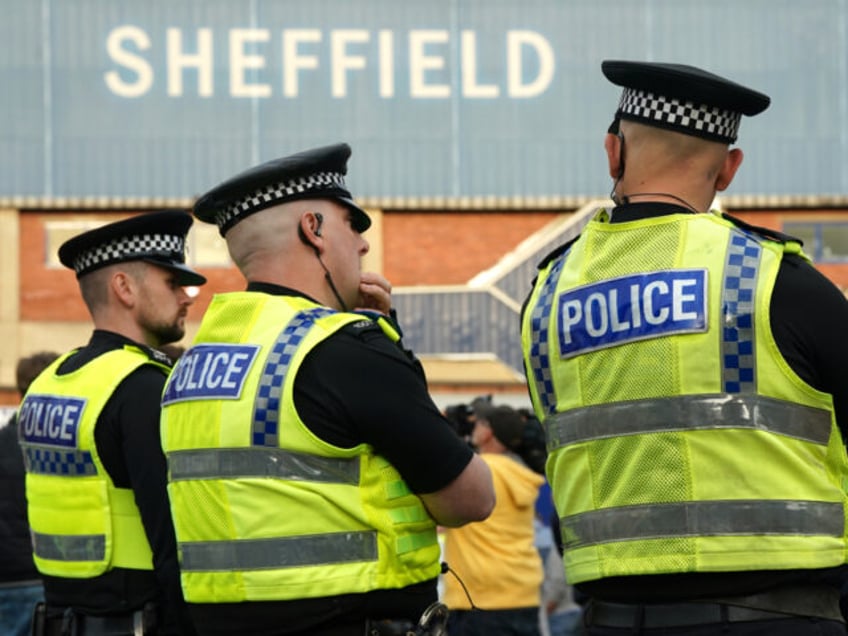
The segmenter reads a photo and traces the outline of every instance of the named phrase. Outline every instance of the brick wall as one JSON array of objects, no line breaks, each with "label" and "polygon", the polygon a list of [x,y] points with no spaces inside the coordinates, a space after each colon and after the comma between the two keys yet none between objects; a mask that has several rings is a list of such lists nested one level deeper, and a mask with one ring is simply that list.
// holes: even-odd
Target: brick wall
[{"label": "brick wall", "polygon": [[[396,286],[463,284],[479,273],[493,266],[507,253],[532,234],[560,215],[555,211],[425,211],[385,210],[382,215],[381,235],[369,239],[380,243],[374,252],[382,252],[382,272]],[[85,212],[71,211],[64,212],[28,211],[20,214],[20,324],[28,324],[28,329],[18,329],[17,334],[35,334],[36,342],[16,342],[11,349],[23,352],[46,347],[54,348],[51,338],[73,322],[81,332],[89,333],[90,318],[79,296],[78,286],[73,272],[63,267],[47,267],[44,225],[47,221],[85,216]],[[746,222],[779,230],[785,220],[846,220],[848,210],[776,210],[728,211]],[[200,269],[209,278],[189,312],[189,322],[197,324],[214,293],[244,288],[244,280],[234,267]],[[848,266],[822,264],[819,269],[843,290],[848,290]],[[0,383],[0,404],[13,404],[17,396],[11,388],[11,378],[5,376]],[[115,213],[114,218],[121,218],[127,214]]]},{"label": "brick wall", "polygon": [[[556,212],[387,212],[383,215],[383,272],[394,286],[460,284],[493,265],[506,253],[515,248],[520,242],[556,217]],[[22,213],[20,262],[21,280],[21,319],[39,321],[88,321],[89,316],[81,299],[74,274],[65,267],[46,267],[45,221],[62,217],[62,212]],[[209,281],[190,310],[189,320],[199,319],[214,293],[244,288],[244,280],[235,268],[202,268]]]},{"label": "brick wall", "polygon": [[384,213],[384,273],[395,286],[454,284],[463,284],[480,272],[493,266],[505,254],[516,247],[520,242],[557,217],[558,212],[476,212],[458,211],[420,212],[388,212]]},{"label": "brick wall", "polygon": [[[560,213],[553,211],[511,212],[437,211],[387,211],[383,214],[383,273],[395,286],[461,284],[493,265],[526,238],[556,218]],[[48,219],[62,218],[67,212],[22,213],[20,220],[21,320],[54,321],[59,317],[66,321],[88,321],[89,316],[80,298],[74,274],[64,267],[46,267],[44,224]],[[199,320],[214,292],[243,289],[245,281],[234,268],[203,268],[208,280],[190,311],[189,320]],[[746,222],[779,230],[784,220],[845,218],[845,211],[787,210],[779,213],[770,211],[730,212]],[[818,268],[843,289],[848,288],[848,266],[823,264]]]},{"label": "brick wall", "polygon": [[[21,276],[20,299],[20,319],[26,321],[72,321],[90,322],[90,316],[81,298],[75,274],[63,266],[47,267],[45,225],[48,221],[66,218],[69,213],[57,212],[23,213],[20,218],[20,268]],[[245,282],[240,273],[233,267],[206,268],[202,270],[210,281],[202,289],[195,302],[189,309],[188,321],[199,321],[214,293],[245,288]],[[109,220],[125,219],[129,214],[108,215]]]}]

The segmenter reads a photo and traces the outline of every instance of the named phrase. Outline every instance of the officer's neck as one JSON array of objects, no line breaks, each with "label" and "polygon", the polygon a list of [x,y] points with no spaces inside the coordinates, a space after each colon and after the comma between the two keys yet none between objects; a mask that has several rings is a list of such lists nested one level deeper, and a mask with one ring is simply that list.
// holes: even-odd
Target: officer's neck
[{"label": "officer's neck", "polygon": [[688,199],[673,193],[657,191],[637,191],[639,192],[625,193],[619,196],[622,203],[667,203],[679,206],[683,206],[688,212],[697,213],[704,211],[696,206],[697,201]]},{"label": "officer's neck", "polygon": [[616,206],[610,213],[610,223],[621,223],[674,214],[692,214],[691,210],[678,204],[662,202],[647,201],[638,203],[629,202],[629,203]]}]

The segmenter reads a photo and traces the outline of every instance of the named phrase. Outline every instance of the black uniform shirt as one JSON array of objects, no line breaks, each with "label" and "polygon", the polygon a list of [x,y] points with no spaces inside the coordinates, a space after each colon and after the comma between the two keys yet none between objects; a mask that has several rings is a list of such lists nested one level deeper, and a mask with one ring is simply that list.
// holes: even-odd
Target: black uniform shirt
[{"label": "black uniform shirt", "polygon": [[[365,317],[362,322],[348,325],[323,341],[308,353],[298,371],[294,387],[294,404],[306,426],[325,442],[348,448],[367,442],[397,469],[414,493],[432,493],[448,485],[462,472],[472,458],[472,451],[456,434],[432,402],[421,367],[411,355],[386,337],[379,325]],[[255,602],[248,604],[190,604],[192,615],[201,631],[213,633],[247,633],[257,636],[288,633],[332,633],[332,626],[322,632],[318,624],[336,625],[359,621],[360,630],[364,628],[363,618],[417,617],[428,604],[436,600],[436,583],[435,579],[406,588],[292,601]],[[265,283],[249,283],[248,291],[307,297],[294,290]]]},{"label": "black uniform shirt", "polygon": [[[160,400],[166,378],[164,371],[152,365],[142,365],[123,380],[106,403],[95,426],[95,443],[103,465],[116,486],[133,490],[144,528],[153,552],[154,572],[122,568],[115,568],[97,577],[86,579],[75,579],[45,576],[45,592],[48,605],[61,607],[70,606],[95,614],[121,613],[139,610],[148,601],[164,602],[169,634],[180,623],[185,634],[191,631],[185,623],[186,617],[181,615],[182,600],[174,534],[167,494],[167,469],[159,434]],[[70,373],[103,354],[130,344],[147,351],[152,358],[162,362],[168,359],[164,355],[112,332],[95,330],[88,344],[62,363],[57,371],[59,375]]]},{"label": "black uniform shirt", "polygon": [[[770,313],[771,326],[778,348],[793,370],[810,385],[833,396],[837,422],[844,441],[848,439],[848,338],[842,337],[848,321],[848,301],[834,285],[808,262],[799,256],[785,255],[780,265],[771,300]],[[782,585],[818,582],[840,587],[848,572],[848,567],[843,566],[824,570],[771,570],[724,573],[693,573],[631,577],[613,577],[586,582],[576,586],[579,592],[602,599],[625,602],[654,601],[751,594]],[[612,212],[610,223],[627,222],[675,213],[692,213],[687,209],[664,203],[645,202],[616,207]]]}]

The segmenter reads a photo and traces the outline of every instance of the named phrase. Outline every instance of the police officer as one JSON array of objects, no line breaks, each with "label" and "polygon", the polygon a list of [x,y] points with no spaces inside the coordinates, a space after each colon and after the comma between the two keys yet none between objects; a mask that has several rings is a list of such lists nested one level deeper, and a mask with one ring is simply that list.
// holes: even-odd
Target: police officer
[{"label": "police officer", "polygon": [[400,346],[400,330],[390,318],[389,284],[382,277],[360,272],[360,260],[370,247],[362,235],[372,221],[354,202],[344,183],[350,147],[338,143],[273,160],[239,174],[199,198],[193,211],[200,220],[217,223],[234,261],[248,282],[246,291],[215,295],[191,347],[183,354],[163,394],[163,441],[169,465],[169,488],[181,561],[182,588],[200,634],[308,634],[316,636],[404,633],[437,598],[436,580],[440,572],[436,525],[455,526],[487,517],[495,503],[489,469],[458,437],[430,399],[419,363]]},{"label": "police officer", "polygon": [[61,356],[32,383],[19,412],[19,434],[28,474],[26,486],[35,562],[44,579],[46,606],[39,608],[33,633],[95,635],[193,633],[181,597],[175,541],[166,490],[166,465],[159,437],[159,400],[172,362],[155,348],[183,337],[187,310],[193,301],[183,286],[204,284],[205,278],[185,265],[184,244],[192,219],[186,212],[165,211],[140,215],[85,232],[64,243],[59,250],[60,261],[75,272],[95,329],[87,345]]},{"label": "police officer", "polygon": [[528,382],[536,412],[545,425],[550,453],[547,467],[562,528],[566,575],[591,600],[586,614],[589,634],[844,634],[838,591],[845,576],[846,545],[844,480],[848,470],[844,442],[848,417],[848,341],[839,336],[848,320],[848,304],[840,291],[812,267],[796,240],[708,210],[715,194],[729,186],[743,157],[734,144],[742,115],[757,115],[769,105],[769,97],[699,69],[676,64],[605,61],[603,75],[624,89],[615,119],[605,140],[615,208],[600,211],[578,238],[545,258],[523,312],[522,335]]}]

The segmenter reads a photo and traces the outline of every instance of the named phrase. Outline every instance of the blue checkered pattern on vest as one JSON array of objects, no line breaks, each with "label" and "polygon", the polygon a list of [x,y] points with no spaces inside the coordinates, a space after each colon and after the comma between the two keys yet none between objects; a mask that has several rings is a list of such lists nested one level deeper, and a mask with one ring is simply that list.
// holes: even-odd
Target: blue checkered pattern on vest
[{"label": "blue checkered pattern on vest", "polygon": [[71,450],[57,450],[40,447],[28,446],[23,450],[27,466],[27,472],[39,474],[56,475],[75,477],[91,476],[96,474],[96,468],[91,453],[87,451]]},{"label": "blue checkered pattern on vest", "polygon": [[535,384],[540,403],[544,413],[549,415],[554,413],[556,409],[556,396],[551,371],[549,348],[549,320],[560,273],[570,250],[566,250],[554,264],[544,282],[535,306],[532,311],[530,323],[531,341],[529,356],[530,371]]},{"label": "blue checkered pattern on vest", "polygon": [[252,445],[277,447],[279,443],[279,413],[284,380],[294,354],[303,339],[314,324],[316,320],[334,312],[334,310],[322,307],[307,310],[296,314],[279,335],[268,356],[258,385],[254,408],[252,439]]},{"label": "blue checkered pattern on vest", "polygon": [[758,242],[742,233],[732,232],[730,241],[722,286],[722,322],[723,326],[722,341],[722,379],[725,393],[751,393],[756,391],[754,335],[754,318],[757,278],[762,250]]}]

